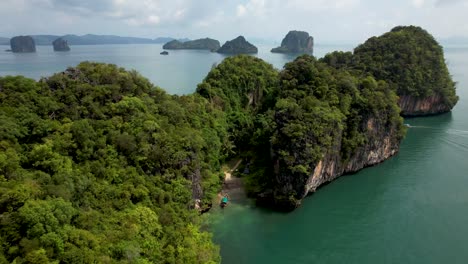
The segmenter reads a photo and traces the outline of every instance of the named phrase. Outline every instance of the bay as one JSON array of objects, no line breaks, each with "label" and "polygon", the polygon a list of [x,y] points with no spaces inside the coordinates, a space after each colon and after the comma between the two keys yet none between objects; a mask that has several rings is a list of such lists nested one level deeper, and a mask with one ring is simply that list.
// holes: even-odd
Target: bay
[{"label": "bay", "polygon": [[[468,111],[468,46],[445,47],[445,53],[451,73],[458,84],[459,102],[451,113],[429,117],[404,120],[411,126],[398,154],[384,163],[338,179],[304,200],[303,205],[292,213],[279,213],[255,207],[252,201],[245,198],[234,200],[228,208],[211,212],[209,216],[210,226],[215,242],[220,245],[223,263],[464,263],[468,260],[468,251],[464,249],[468,243],[468,121],[466,115]],[[192,93],[214,64],[221,62],[226,56],[205,51],[170,51],[170,56],[161,56],[162,46],[153,44],[132,45],[73,46],[70,53],[53,52],[51,46],[39,46],[36,54],[15,54],[3,51],[9,46],[0,46],[0,76],[11,75],[22,75],[36,79],[59,72],[84,60],[113,63],[128,69],[135,69],[154,83],[172,94],[185,94]],[[279,69],[295,56],[269,53],[271,46],[259,46],[259,56]],[[319,46],[314,50],[317,57],[334,50],[351,50],[353,45]]]},{"label": "bay", "polygon": [[[0,76],[11,75],[23,75],[30,78],[39,79],[63,71],[68,67],[74,66],[83,61],[90,61],[116,64],[129,70],[134,69],[147,78],[154,84],[173,94],[188,94],[194,92],[198,83],[200,83],[214,65],[220,62],[227,56],[204,50],[170,50],[167,56],[159,55],[162,50],[162,44],[129,44],[127,45],[86,45],[72,46],[70,52],[54,52],[52,46],[37,46],[37,53],[13,53],[4,51],[10,46],[0,45]],[[270,63],[280,70],[286,62],[293,60],[295,56],[291,55],[271,53],[270,51],[273,46],[259,46],[259,52],[256,56],[261,58]],[[321,56],[336,49],[351,50],[351,45],[320,45],[315,48],[315,56]]]}]

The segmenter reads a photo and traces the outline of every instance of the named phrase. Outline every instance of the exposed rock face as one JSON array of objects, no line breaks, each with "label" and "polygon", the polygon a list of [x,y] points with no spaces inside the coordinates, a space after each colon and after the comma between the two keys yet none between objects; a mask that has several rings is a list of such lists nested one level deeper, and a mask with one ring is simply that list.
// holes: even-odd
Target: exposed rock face
[{"label": "exposed rock face", "polygon": [[306,32],[302,31],[290,31],[285,37],[282,41],[281,46],[276,48],[272,48],[271,52],[278,53],[302,53],[313,54],[313,37]]},{"label": "exposed rock face", "polygon": [[356,172],[365,167],[374,165],[384,161],[398,152],[400,140],[397,139],[395,129],[386,130],[384,124],[376,124],[375,119],[372,118],[367,121],[368,131],[372,139],[364,146],[358,149],[348,162],[342,163],[340,155],[327,153],[323,159],[316,165],[313,175],[310,176],[306,183],[304,196],[310,192],[314,192],[319,186],[336,178],[344,174]]},{"label": "exposed rock face", "polygon": [[55,40],[54,39],[53,44],[52,42],[54,51],[70,51],[70,48],[68,44],[67,40],[61,39],[63,38],[59,38]]},{"label": "exposed rock face", "polygon": [[160,51],[160,55],[169,55],[169,52],[165,51],[161,52]]},{"label": "exposed rock face", "polygon": [[199,39],[191,41],[183,42],[176,40],[171,41],[163,45],[163,49],[169,49],[167,50],[176,49],[195,49],[216,51],[220,48],[220,44],[218,40],[216,40],[208,38],[203,38],[205,39]]},{"label": "exposed rock face", "polygon": [[[316,164],[312,174],[307,178],[293,177],[295,175],[286,174],[282,173],[281,166],[277,159],[275,162],[274,167],[277,185],[279,188],[273,191],[261,194],[258,198],[261,204],[272,206],[276,209],[289,211],[294,209],[300,205],[302,199],[306,197],[309,193],[315,192],[318,187],[339,177],[345,174],[356,172],[366,167],[374,165],[382,162],[394,155],[398,152],[401,139],[397,136],[398,132],[396,127],[386,127],[386,124],[379,123],[377,118],[369,117],[369,119],[361,121],[361,125],[367,130],[369,140],[366,144],[356,150],[349,160],[344,161],[340,154],[341,146],[341,137],[337,137],[334,141],[334,146],[330,152],[324,154],[323,158]],[[295,193],[294,197],[284,196],[284,199],[278,199],[278,196]],[[343,131],[339,131],[339,134],[343,135]]]},{"label": "exposed rock face", "polygon": [[244,36],[240,36],[230,41],[227,41],[222,47],[217,50],[218,53],[229,54],[247,54],[258,53],[258,48],[245,40]]},{"label": "exposed rock face", "polygon": [[12,52],[19,53],[21,53],[36,52],[36,48],[35,43],[32,37],[28,36],[16,36],[11,39],[10,42]]},{"label": "exposed rock face", "polygon": [[399,99],[398,103],[401,109],[401,114],[404,116],[417,116],[430,115],[448,112],[451,111],[451,107],[446,103],[441,95],[435,95],[423,98],[419,98],[408,95],[402,95]]}]

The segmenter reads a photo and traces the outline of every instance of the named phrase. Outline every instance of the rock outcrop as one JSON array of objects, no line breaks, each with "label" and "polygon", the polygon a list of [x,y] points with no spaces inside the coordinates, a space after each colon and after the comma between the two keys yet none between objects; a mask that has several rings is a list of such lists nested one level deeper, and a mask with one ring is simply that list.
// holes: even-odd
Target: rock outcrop
[{"label": "rock outcrop", "polygon": [[208,50],[215,51],[220,48],[220,44],[218,40],[207,38],[203,38],[205,39],[199,39],[191,41],[182,42],[177,40],[173,40],[163,45],[163,49],[173,50],[180,49],[187,49]]},{"label": "rock outcrop", "polygon": [[274,168],[275,173],[276,189],[263,193],[258,196],[258,202],[264,205],[273,207],[278,210],[283,210],[288,211],[297,208],[308,194],[316,191],[318,187],[343,175],[356,172],[366,167],[378,164],[386,160],[394,155],[398,152],[401,139],[397,126],[387,127],[387,124],[377,121],[379,119],[374,116],[370,116],[367,120],[363,120],[360,125],[363,130],[367,131],[368,142],[357,149],[349,159],[344,160],[341,154],[342,148],[341,141],[345,131],[338,131],[337,136],[334,140],[334,145],[329,151],[323,154],[323,158],[314,165],[313,172],[307,177],[298,177],[290,173],[283,173],[282,166],[286,166],[277,159],[275,159]]},{"label": "rock outcrop", "polygon": [[36,48],[35,43],[32,37],[28,36],[16,36],[11,39],[10,42],[12,52],[17,53],[25,53],[36,52]]},{"label": "rock outcrop", "polygon": [[165,51],[161,52],[160,51],[160,55],[169,55],[169,52]]},{"label": "rock outcrop", "polygon": [[313,54],[313,46],[314,42],[313,37],[306,32],[302,31],[289,31],[288,33],[282,41],[281,46],[276,48],[272,48],[271,52],[278,53],[302,53]]},{"label": "rock outcrop", "polygon": [[68,44],[67,40],[66,40],[62,38],[58,38],[52,42],[54,51],[61,51],[59,52],[66,51],[70,51],[70,48]]},{"label": "rock outcrop", "polygon": [[[382,81],[378,81],[371,77],[356,76],[350,80],[351,73],[345,70],[334,70],[309,55],[302,55],[286,65],[280,75],[278,96],[273,111],[273,124],[269,141],[273,165],[271,181],[265,190],[258,194],[260,201],[266,202],[279,210],[291,210],[297,207],[308,193],[313,192],[320,186],[344,174],[355,172],[366,167],[382,162],[398,152],[405,130],[397,103],[398,97],[392,87]],[[327,82],[328,88],[322,85]]]},{"label": "rock outcrop", "polygon": [[230,41],[227,41],[222,47],[217,50],[218,53],[227,54],[249,54],[258,53],[258,48],[252,44],[245,40],[244,36],[240,36]]},{"label": "rock outcrop", "polygon": [[433,115],[447,112],[451,111],[451,107],[445,102],[443,96],[439,95],[435,95],[422,98],[415,97],[410,95],[402,95],[399,99],[398,103],[401,109],[401,114],[404,116],[416,116]]}]

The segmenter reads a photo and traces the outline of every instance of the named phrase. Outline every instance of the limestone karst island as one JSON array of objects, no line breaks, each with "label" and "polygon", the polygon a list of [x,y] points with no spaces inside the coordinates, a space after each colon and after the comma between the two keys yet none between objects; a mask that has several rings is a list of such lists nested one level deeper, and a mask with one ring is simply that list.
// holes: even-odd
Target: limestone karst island
[{"label": "limestone karst island", "polygon": [[[220,249],[211,233],[216,223],[239,232],[250,232],[251,239],[263,238],[268,246],[278,241],[290,245],[274,236],[282,230],[273,228],[277,223],[304,216],[302,207],[292,214],[276,214],[276,211],[292,211],[304,204],[304,198],[328,183],[340,177],[386,161],[401,151],[411,151],[410,147],[400,147],[408,130],[403,116],[426,116],[450,112],[457,103],[456,85],[447,67],[442,47],[429,32],[417,26],[399,26],[386,33],[370,38],[350,52],[336,51],[319,58],[314,57],[314,33],[294,30],[286,34],[278,47],[266,51],[267,56],[288,56],[294,53],[294,58],[279,69],[259,57],[259,48],[241,35],[220,45],[218,40],[206,38],[187,41],[172,40],[161,46],[171,53],[150,46],[149,50],[158,56],[147,64],[155,68],[160,61],[168,70],[153,70],[164,77],[183,78],[180,68],[191,65],[189,61],[179,57],[177,64],[169,64],[183,53],[175,50],[187,49],[201,57],[209,56],[207,74],[189,94],[170,94],[137,72],[113,64],[85,61],[48,76],[32,79],[21,76],[1,76],[0,84],[0,263],[220,263],[222,252],[236,264],[245,260],[242,254],[228,254],[224,252],[249,241],[232,239]],[[244,206],[222,190],[226,175],[233,173],[233,177],[241,175],[242,188],[254,202]],[[59,53],[70,50],[69,41],[64,37],[53,40],[54,56],[66,57],[88,51],[96,57],[110,47],[104,46],[93,53],[92,47],[73,48],[73,53]],[[299,220],[300,235],[325,216],[336,222],[342,209],[315,210],[312,220]],[[36,52],[34,38],[20,36],[11,39],[11,50],[15,53]],[[291,263],[320,263],[323,258],[343,250],[338,246],[310,258],[306,255],[289,257]],[[380,236],[399,228],[406,232],[406,220],[392,226],[395,215],[391,212],[374,222],[384,222],[388,230],[371,230]],[[357,218],[367,211],[377,212],[388,210],[380,205],[389,197],[381,195],[369,207],[351,214]],[[269,208],[261,220],[238,216],[256,206]],[[336,244],[347,236],[348,226],[336,224],[342,233],[328,233],[328,227],[319,226]],[[430,196],[425,194],[398,199],[399,211],[410,198],[418,201],[417,210],[428,205],[421,197]],[[438,219],[436,208],[448,205],[434,194],[433,217],[450,226],[449,218]],[[143,47],[132,43],[130,52],[118,45],[116,51],[130,61],[136,49]],[[428,137],[444,133],[451,128],[438,128],[435,120],[425,132]],[[322,239],[303,235],[298,241],[311,249]],[[353,251],[366,251],[370,244],[363,236],[356,239]],[[296,250],[295,246],[265,250],[275,258],[288,250]],[[340,257],[341,263],[359,263],[358,258]],[[433,234],[423,229],[421,240],[432,239]],[[419,192],[425,188],[438,189],[428,184],[410,191]],[[402,248],[411,248],[407,241],[398,240]],[[285,225],[286,232],[294,232],[295,225]],[[8,54],[15,59],[23,59],[25,54]],[[255,225],[250,229],[239,228],[244,223]],[[466,198],[457,196],[458,202],[466,205]],[[237,221],[232,226],[224,223],[233,219]],[[449,179],[442,175],[439,185]],[[359,230],[367,229],[366,223],[362,223]],[[455,259],[447,258],[448,263],[456,263]],[[436,243],[439,250],[447,249]],[[236,166],[226,168],[233,161]],[[416,259],[408,257],[408,264]],[[428,248],[423,254],[432,254]],[[344,190],[335,195],[345,195]]]},{"label": "limestone karst island", "polygon": [[220,47],[217,51],[218,53],[229,54],[253,54],[258,52],[258,48],[249,42],[242,36],[238,36],[238,37],[232,40],[228,41]]},{"label": "limestone karst island", "polygon": [[302,53],[313,54],[313,46],[314,44],[313,37],[308,34],[307,32],[294,30],[289,32],[282,41],[280,47],[274,48],[270,51],[276,53]]},{"label": "limestone karst island", "polygon": [[11,51],[15,53],[27,53],[36,52],[36,47],[35,42],[33,38],[29,36],[17,36],[10,39]]}]

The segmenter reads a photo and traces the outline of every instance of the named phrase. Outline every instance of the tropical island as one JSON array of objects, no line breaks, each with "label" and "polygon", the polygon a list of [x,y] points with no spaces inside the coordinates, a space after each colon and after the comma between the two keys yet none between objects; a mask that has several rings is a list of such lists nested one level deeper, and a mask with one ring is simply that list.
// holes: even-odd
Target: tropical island
[{"label": "tropical island", "polygon": [[195,40],[182,42],[178,40],[173,40],[163,45],[163,49],[173,50],[182,49],[191,49],[206,50],[215,51],[219,49],[220,48],[220,44],[218,40],[207,38],[202,38],[204,39],[199,39]]},{"label": "tropical island", "polygon": [[[380,56],[369,56],[373,52],[384,52],[393,45],[393,36],[412,42],[433,44],[433,37],[419,27],[398,27],[380,37],[370,39],[352,53],[334,52],[319,60],[309,55],[301,55],[279,71],[261,59],[247,55],[233,56],[214,66],[193,94],[181,96],[167,94],[134,71],[128,71],[115,65],[86,62],[38,81],[18,76],[0,77],[0,235],[0,263],[113,263],[215,263],[220,261],[219,249],[211,240],[210,234],[201,229],[199,211],[207,211],[211,207],[223,181],[222,164],[232,157],[241,157],[249,161],[250,172],[244,179],[246,190],[263,205],[271,206],[277,210],[291,210],[300,205],[303,198],[323,184],[341,176],[381,162],[397,153],[405,133],[399,96],[409,93],[420,100],[439,93],[450,110],[456,102],[455,87],[446,67],[442,51],[438,54],[438,45],[411,44],[391,54],[395,61],[402,64],[411,55],[423,60],[428,53],[435,63],[428,65],[409,64],[416,75],[400,79],[398,70],[389,75],[387,68],[369,67]],[[441,86],[413,87],[414,78],[426,71],[441,72],[430,79]],[[411,93],[417,87],[418,97]]]},{"label": "tropical island", "polygon": [[13,37],[10,41],[11,51],[15,53],[29,53],[36,52],[36,46],[34,41],[32,37],[30,36],[15,36],[17,37]]},{"label": "tropical island", "polygon": [[370,74],[379,79],[386,80],[396,91],[399,97],[399,105],[404,116],[420,116],[443,113],[451,110],[459,100],[455,92],[455,84],[450,75],[444,59],[442,46],[424,29],[414,26],[399,26],[381,36],[368,39],[365,43],[355,48],[354,53],[335,52],[328,55],[322,60],[336,68],[343,68]]},{"label": "tropical island", "polygon": [[68,41],[63,39],[64,38],[59,38],[55,40],[52,43],[54,51],[70,51],[70,48],[68,44]]},{"label": "tropical island", "polygon": [[299,31],[293,30],[295,31],[289,31],[288,33],[282,41],[280,47],[274,48],[270,52],[277,53],[300,53],[313,54],[313,49],[314,41],[312,36],[308,36],[310,35],[304,31]]},{"label": "tropical island", "polygon": [[242,36],[238,36],[238,37],[230,41],[228,41],[216,51],[219,53],[226,54],[251,54],[258,53],[258,48],[249,42]]}]

